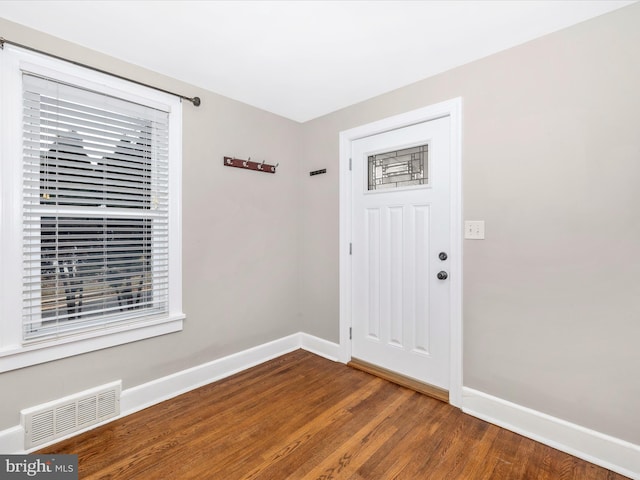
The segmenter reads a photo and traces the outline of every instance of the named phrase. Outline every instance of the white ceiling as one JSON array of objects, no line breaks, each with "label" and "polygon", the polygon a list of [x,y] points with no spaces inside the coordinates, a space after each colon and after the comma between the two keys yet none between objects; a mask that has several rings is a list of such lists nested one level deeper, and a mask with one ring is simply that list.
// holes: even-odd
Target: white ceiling
[{"label": "white ceiling", "polygon": [[[300,122],[306,121],[474,60],[630,4],[635,1],[601,0],[505,1],[153,1],[4,1],[0,2],[0,17],[40,30]],[[197,96],[199,91],[182,92],[188,96]]]}]

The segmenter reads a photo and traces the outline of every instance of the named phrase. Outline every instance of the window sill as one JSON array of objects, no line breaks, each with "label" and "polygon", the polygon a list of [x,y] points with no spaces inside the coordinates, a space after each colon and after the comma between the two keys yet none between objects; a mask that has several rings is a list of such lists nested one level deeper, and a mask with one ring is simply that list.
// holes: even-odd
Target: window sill
[{"label": "window sill", "polygon": [[0,350],[0,373],[102,349],[137,341],[158,336],[181,331],[183,327],[184,314],[180,313],[171,315],[167,318],[151,320],[147,322],[121,326],[108,331],[100,330],[85,333],[79,336],[71,336],[54,341],[32,344],[24,346],[16,345],[8,346]]}]

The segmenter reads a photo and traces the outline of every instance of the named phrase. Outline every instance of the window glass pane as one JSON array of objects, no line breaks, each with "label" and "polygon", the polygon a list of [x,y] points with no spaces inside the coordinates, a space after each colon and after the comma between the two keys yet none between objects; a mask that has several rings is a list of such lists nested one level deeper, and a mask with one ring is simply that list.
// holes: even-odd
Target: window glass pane
[{"label": "window glass pane", "polygon": [[108,317],[113,322],[131,318],[141,314],[148,314],[150,310],[161,312],[166,304],[166,286],[153,275],[163,276],[153,261],[154,242],[152,221],[148,219],[91,218],[75,217],[41,217],[40,275],[30,277],[33,282],[40,282],[39,295],[32,296],[37,302],[30,302],[34,310],[40,310],[39,321],[26,326],[26,334],[46,335],[54,329],[58,331],[96,324]]},{"label": "window glass pane", "polygon": [[151,208],[151,200],[152,160],[149,148],[138,140],[119,141],[113,148],[113,154],[109,153],[103,156],[89,155],[85,151],[82,141],[71,134],[59,135],[55,142],[45,151],[41,153],[40,174],[40,203],[54,205],[119,207],[124,208]]},{"label": "window glass pane", "polygon": [[405,187],[410,186],[428,184],[428,145],[423,145],[415,147],[372,155],[368,157],[368,190],[374,190]]},{"label": "window glass pane", "polygon": [[39,77],[24,75],[24,161],[23,165],[24,247],[24,276],[23,331],[25,340],[55,337],[168,312],[168,113]]}]

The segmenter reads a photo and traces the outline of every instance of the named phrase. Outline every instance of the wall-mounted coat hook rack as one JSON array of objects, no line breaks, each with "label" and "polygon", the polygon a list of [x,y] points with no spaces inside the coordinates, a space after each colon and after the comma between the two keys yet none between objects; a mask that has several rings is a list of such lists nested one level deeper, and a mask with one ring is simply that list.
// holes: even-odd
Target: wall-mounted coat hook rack
[{"label": "wall-mounted coat hook rack", "polygon": [[228,157],[224,156],[223,162],[225,166],[240,168],[251,170],[259,171],[267,173],[275,173],[279,163],[275,165],[266,164],[265,161],[261,162],[257,162],[251,161],[251,156],[247,160],[239,159],[232,157]]}]

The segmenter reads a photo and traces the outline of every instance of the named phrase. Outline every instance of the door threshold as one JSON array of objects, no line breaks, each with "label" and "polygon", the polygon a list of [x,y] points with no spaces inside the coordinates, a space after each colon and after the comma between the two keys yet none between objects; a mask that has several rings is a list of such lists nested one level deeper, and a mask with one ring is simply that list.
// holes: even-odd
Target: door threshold
[{"label": "door threshold", "polygon": [[360,370],[417,392],[426,395],[449,404],[449,392],[439,387],[424,383],[378,366],[355,358],[352,358],[347,364],[347,366]]}]

